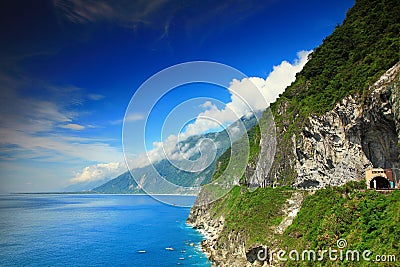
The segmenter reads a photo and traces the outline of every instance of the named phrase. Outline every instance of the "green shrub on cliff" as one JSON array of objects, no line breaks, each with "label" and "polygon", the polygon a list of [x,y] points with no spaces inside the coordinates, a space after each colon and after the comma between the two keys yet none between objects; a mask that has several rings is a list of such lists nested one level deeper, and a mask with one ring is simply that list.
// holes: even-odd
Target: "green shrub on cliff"
[{"label": "green shrub on cliff", "polygon": [[235,235],[240,234],[248,246],[255,243],[269,244],[270,238],[274,231],[272,227],[279,225],[283,217],[283,207],[287,199],[291,197],[293,191],[286,188],[257,188],[254,192],[244,187],[236,186],[223,198],[213,203],[212,208],[214,217],[219,218],[222,214],[225,218],[225,226],[222,235],[222,244],[229,234]]},{"label": "green shrub on cliff", "polygon": [[[255,164],[259,155],[260,147],[259,145],[261,136],[259,125],[257,124],[247,131],[247,135],[242,136],[242,138],[248,138],[249,142],[249,162]],[[229,148],[218,158],[215,165],[215,169],[213,175],[212,180],[216,180],[218,178],[223,174],[227,167],[231,158],[231,149]],[[240,148],[235,152],[240,153],[245,153],[244,150],[240,152]],[[240,139],[238,142],[242,142]],[[243,179],[240,180],[243,182]]]},{"label": "green shrub on cliff", "polygon": [[321,45],[310,55],[310,59],[299,74],[298,72],[296,81],[286,89],[281,98],[271,106],[278,121],[282,120],[277,113],[277,109],[283,101],[287,101],[289,105],[284,116],[291,121],[287,132],[292,132],[296,130],[294,118],[297,113],[301,115],[295,120],[302,120],[312,114],[321,114],[332,109],[335,104],[349,94],[365,95],[369,85],[387,70],[400,60],[400,5],[398,0],[357,0],[355,5],[350,9],[343,24],[337,27],[331,35],[325,39]]},{"label": "green shrub on cliff", "polygon": [[[386,194],[371,190],[363,191],[352,189],[351,184],[340,187],[322,189],[307,197],[304,201],[301,209],[291,225],[285,232],[280,241],[280,247],[288,251],[293,250],[301,251],[309,249],[317,251],[331,248],[338,250],[337,240],[343,238],[348,242],[344,250],[357,250],[361,252],[370,249],[373,253],[369,258],[374,260],[376,255],[395,255],[399,258],[400,246],[399,240],[400,236],[400,191],[396,190]],[[356,263],[347,261],[329,261],[328,256],[322,261],[312,262],[313,266],[355,266],[376,266],[375,262],[361,261]],[[309,266],[311,261],[292,262],[287,266]],[[395,266],[392,261],[388,266]]]}]

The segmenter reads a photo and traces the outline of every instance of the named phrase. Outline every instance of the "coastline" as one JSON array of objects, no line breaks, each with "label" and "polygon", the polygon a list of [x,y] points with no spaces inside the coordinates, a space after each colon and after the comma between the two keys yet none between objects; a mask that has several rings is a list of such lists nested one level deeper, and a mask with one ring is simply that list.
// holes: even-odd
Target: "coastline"
[{"label": "coastline", "polygon": [[199,228],[188,222],[186,222],[186,225],[197,232],[202,236],[202,240],[200,244],[196,246],[207,258],[210,261],[211,265],[211,266],[215,266],[216,262],[214,262],[211,256],[213,256],[207,248],[206,244],[208,240],[212,239],[213,236],[212,236],[210,232],[209,232],[203,228]]}]

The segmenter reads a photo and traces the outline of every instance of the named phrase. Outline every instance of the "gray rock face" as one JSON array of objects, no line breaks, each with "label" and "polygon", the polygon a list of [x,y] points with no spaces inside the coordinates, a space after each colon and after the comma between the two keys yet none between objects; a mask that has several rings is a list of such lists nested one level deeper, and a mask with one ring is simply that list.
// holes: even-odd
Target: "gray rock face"
[{"label": "gray rock face", "polygon": [[351,180],[356,180],[362,177],[365,168],[372,165],[365,155],[362,148],[362,135],[363,125],[361,119],[363,114],[359,101],[349,96],[336,105],[335,109],[322,116],[311,116],[308,120],[306,125],[298,137],[294,136],[292,138],[293,148],[292,152],[295,156],[295,169],[298,175],[294,185],[301,188],[322,187],[329,185],[339,185]]},{"label": "gray rock face", "polygon": [[283,219],[279,225],[275,228],[275,233],[282,235],[287,228],[287,227],[291,225],[293,221],[300,209],[303,201],[304,199],[304,195],[301,191],[297,191],[287,200],[287,204],[284,210],[285,215]]},{"label": "gray rock face", "polygon": [[[359,180],[364,177],[365,170],[369,167],[375,167],[390,168],[400,166],[398,140],[400,131],[400,110],[398,86],[400,67],[400,62],[390,69],[374,84],[369,89],[369,94],[364,100],[359,96],[348,96],[335,105],[334,109],[320,116],[312,116],[307,119],[304,127],[298,135],[293,135],[291,139],[291,154],[286,162],[277,162],[267,177],[257,166],[254,176],[258,177],[252,181],[260,181],[260,176],[264,176],[266,180],[258,185],[271,184],[284,178],[280,171],[286,169],[288,164],[297,173],[293,185],[299,188],[321,188],[329,185],[338,186],[352,180]],[[266,164],[261,160],[256,164],[262,166]],[[265,140],[261,140],[262,147],[266,144]]]},{"label": "gray rock face", "polygon": [[268,112],[267,118],[263,118],[260,122],[261,135],[260,142],[260,147],[261,147],[257,162],[256,162],[255,166],[247,166],[246,171],[249,169],[251,170],[252,174],[251,176],[247,175],[246,177],[246,181],[249,187],[258,187],[261,185],[265,185],[265,178],[269,172],[271,168],[273,163],[276,150],[276,130],[272,115],[270,111],[266,111]]}]

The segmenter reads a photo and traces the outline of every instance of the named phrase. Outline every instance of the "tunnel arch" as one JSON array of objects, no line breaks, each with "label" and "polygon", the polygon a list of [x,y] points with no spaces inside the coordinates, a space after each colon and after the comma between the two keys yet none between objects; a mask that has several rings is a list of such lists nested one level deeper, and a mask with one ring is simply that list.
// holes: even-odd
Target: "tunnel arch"
[{"label": "tunnel arch", "polygon": [[[388,189],[390,188],[390,184],[388,179],[384,177],[380,176],[377,176],[372,179],[371,178],[370,184],[370,188],[381,189]],[[376,186],[375,188],[375,184],[376,182]]]}]

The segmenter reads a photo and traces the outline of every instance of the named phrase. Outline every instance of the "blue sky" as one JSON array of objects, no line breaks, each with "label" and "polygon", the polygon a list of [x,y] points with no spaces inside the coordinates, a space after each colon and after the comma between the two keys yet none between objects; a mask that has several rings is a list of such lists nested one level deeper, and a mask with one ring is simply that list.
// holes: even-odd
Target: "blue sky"
[{"label": "blue sky", "polygon": [[[347,11],[355,2],[350,0],[336,1],[307,0],[303,1],[279,0],[175,1],[171,0],[141,1],[114,1],[43,0],[39,1],[1,1],[0,6],[0,102],[0,192],[29,192],[61,190],[72,183],[86,180],[92,181],[110,178],[126,170],[123,160],[121,140],[122,122],[128,104],[135,91],[150,77],[165,68],[184,62],[201,60],[218,62],[234,67],[250,77],[258,77],[264,81],[277,65],[286,70],[302,60],[297,52],[312,50],[342,22]],[[171,92],[165,106],[162,101],[158,105],[160,116],[149,124],[157,127],[163,122],[162,118],[171,107],[194,97],[211,97],[227,104],[232,100],[228,91],[202,85],[193,85],[188,89]],[[193,116],[205,110],[198,107],[207,100],[201,98],[191,111]],[[143,119],[139,113],[131,116],[131,121]],[[160,141],[159,136],[150,134],[150,141]],[[175,128],[180,125],[172,125],[170,131]],[[273,82],[267,83],[272,88]]]}]

